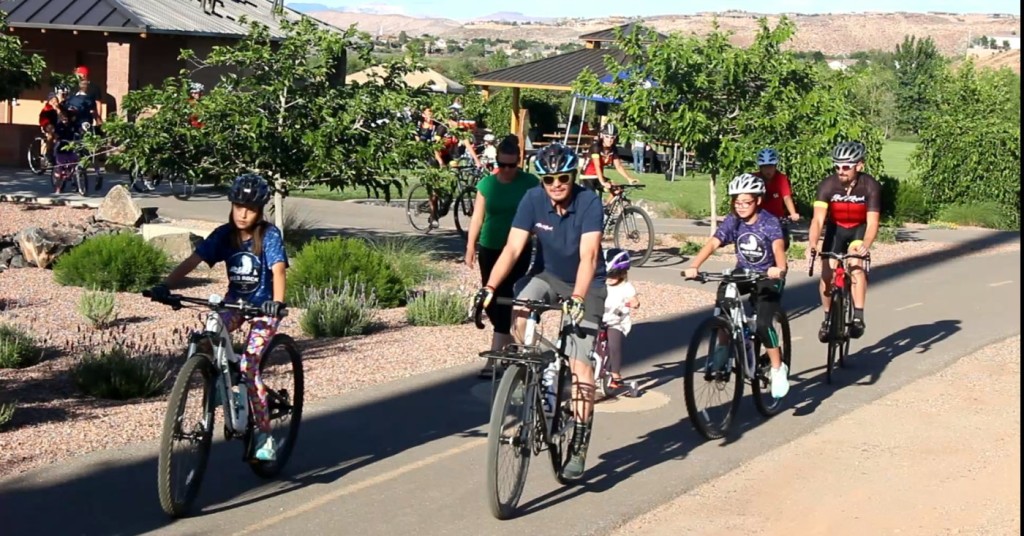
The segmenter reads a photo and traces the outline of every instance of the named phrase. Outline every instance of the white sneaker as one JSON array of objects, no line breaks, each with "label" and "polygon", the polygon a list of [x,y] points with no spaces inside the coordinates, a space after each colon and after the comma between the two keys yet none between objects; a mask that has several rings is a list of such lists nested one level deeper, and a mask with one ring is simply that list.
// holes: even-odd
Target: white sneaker
[{"label": "white sneaker", "polygon": [[783,362],[779,368],[772,368],[770,374],[772,396],[777,399],[783,398],[789,391],[790,387],[788,379],[788,366]]}]

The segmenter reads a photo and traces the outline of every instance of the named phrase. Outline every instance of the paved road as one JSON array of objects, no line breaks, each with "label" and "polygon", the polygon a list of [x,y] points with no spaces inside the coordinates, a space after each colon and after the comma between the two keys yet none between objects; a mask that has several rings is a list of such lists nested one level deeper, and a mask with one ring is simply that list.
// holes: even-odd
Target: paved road
[{"label": "paved road", "polygon": [[[800,274],[791,275],[786,301],[794,330],[794,383],[785,413],[767,422],[760,418],[746,396],[734,436],[723,442],[704,442],[694,433],[684,410],[679,365],[692,328],[709,313],[707,309],[638,323],[629,341],[627,374],[640,378],[646,393],[641,399],[600,405],[584,486],[559,488],[543,458],[533,461],[520,518],[500,523],[489,516],[483,493],[488,389],[474,378],[476,364],[431,373],[348,394],[308,409],[297,450],[285,481],[266,483],[255,478],[238,460],[239,444],[217,444],[199,500],[203,510],[195,517],[170,523],[159,510],[155,489],[155,444],[96,453],[0,482],[0,513],[4,534],[402,534],[439,535],[496,534],[603,534],[628,519],[734,467],[923,376],[935,372],[971,350],[1020,331],[1020,252],[969,258],[964,253],[982,246],[1019,241],[1017,233],[960,234],[967,241],[957,249],[874,269],[865,336],[853,345],[852,368],[841,371],[837,386],[824,385],[824,349],[813,337],[820,319],[815,282]],[[676,267],[636,270],[637,278],[678,282]],[[185,204],[196,212],[208,202],[201,197]],[[346,209],[345,224],[361,217],[355,209]],[[211,212],[222,213],[224,204],[210,200]],[[178,205],[161,202],[170,216]]]}]

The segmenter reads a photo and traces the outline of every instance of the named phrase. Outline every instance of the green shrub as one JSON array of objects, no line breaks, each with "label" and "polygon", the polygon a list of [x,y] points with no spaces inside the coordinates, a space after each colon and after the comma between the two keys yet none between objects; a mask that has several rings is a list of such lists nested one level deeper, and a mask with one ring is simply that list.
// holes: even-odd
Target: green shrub
[{"label": "green shrub", "polygon": [[117,400],[152,397],[161,393],[170,372],[167,357],[146,353],[133,354],[133,350],[123,345],[117,344],[106,350],[87,354],[72,367],[71,374],[76,385],[86,394],[97,398]]},{"label": "green shrub", "polygon": [[314,337],[341,337],[365,334],[375,322],[376,298],[372,291],[367,293],[363,284],[353,286],[346,282],[339,291],[331,288],[321,290],[309,288],[307,293],[308,305],[300,320],[300,327],[305,334]]},{"label": "green shrub", "polygon": [[679,246],[679,256],[691,257],[696,255],[702,249],[703,245],[697,242],[688,239]]},{"label": "green shrub", "polygon": [[413,326],[440,326],[461,324],[468,319],[468,299],[456,292],[439,290],[437,291],[429,291],[409,301],[407,312],[407,321]]},{"label": "green shrub", "polygon": [[[290,258],[294,257],[305,245],[315,239],[315,229],[320,223],[312,219],[302,217],[298,211],[293,209],[285,211],[283,222],[284,243],[287,255]],[[273,206],[271,203],[266,214],[266,219],[272,223],[274,222]]]},{"label": "green shrub", "polygon": [[56,281],[60,284],[118,292],[137,292],[156,284],[169,268],[167,255],[160,249],[144,241],[141,236],[129,233],[117,233],[92,237],[57,259],[53,270]]},{"label": "green shrub", "polygon": [[876,240],[876,242],[890,244],[898,242],[898,227],[888,222],[885,222],[880,225]]},{"label": "green shrub", "polygon": [[938,221],[964,226],[973,226],[997,229],[1019,229],[1019,213],[1014,218],[1009,215],[1013,209],[1002,206],[995,202],[981,202],[966,204],[952,204],[943,208],[939,213]]},{"label": "green shrub", "polygon": [[42,352],[28,334],[14,327],[6,325],[0,325],[0,368],[22,368],[33,365],[40,360]]},{"label": "green shrub", "polygon": [[305,245],[295,258],[288,277],[288,302],[301,307],[307,304],[308,289],[330,290],[341,291],[345,280],[355,285],[361,284],[373,290],[381,307],[396,307],[404,301],[407,287],[383,254],[370,247],[364,240],[349,238],[334,238],[329,240],[318,240]]},{"label": "green shrub", "polygon": [[430,244],[425,238],[409,236],[401,236],[399,237],[389,237],[373,240],[370,243],[373,248],[384,256],[403,282],[407,289],[421,283],[429,278],[439,276],[439,272],[430,263]]},{"label": "green shrub", "polygon": [[82,294],[78,306],[78,311],[84,317],[96,328],[102,328],[111,325],[117,317],[116,310],[116,293],[98,290],[96,291],[87,291]]},{"label": "green shrub", "polygon": [[12,419],[16,408],[14,404],[0,404],[0,430],[2,430]]},{"label": "green shrub", "polygon": [[788,260],[792,261],[805,259],[807,250],[806,245],[802,244],[795,243],[791,241],[789,250],[787,252],[787,256]]},{"label": "green shrub", "polygon": [[893,216],[895,220],[902,223],[906,222],[925,223],[930,220],[932,209],[931,204],[925,191],[919,182],[911,180],[903,180],[896,193]]}]

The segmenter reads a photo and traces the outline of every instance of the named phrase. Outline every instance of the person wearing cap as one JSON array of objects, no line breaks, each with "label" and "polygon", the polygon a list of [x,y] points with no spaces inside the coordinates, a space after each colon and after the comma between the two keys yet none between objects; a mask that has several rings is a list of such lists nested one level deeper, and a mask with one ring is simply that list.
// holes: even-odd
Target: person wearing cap
[{"label": "person wearing cap", "polygon": [[94,102],[99,103],[102,99],[102,92],[98,86],[89,77],[89,69],[85,66],[78,66],[74,72],[79,82],[79,91],[84,93],[91,98]]}]

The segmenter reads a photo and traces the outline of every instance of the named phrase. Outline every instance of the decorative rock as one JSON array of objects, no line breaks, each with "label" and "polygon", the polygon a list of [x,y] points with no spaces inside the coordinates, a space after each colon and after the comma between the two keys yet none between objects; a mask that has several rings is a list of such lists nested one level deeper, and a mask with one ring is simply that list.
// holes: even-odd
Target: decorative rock
[{"label": "decorative rock", "polygon": [[192,233],[176,233],[156,236],[148,240],[151,244],[165,251],[174,262],[180,262],[186,259],[193,254],[197,246],[204,238]]},{"label": "decorative rock", "polygon": [[8,246],[0,250],[0,266],[6,267],[14,257],[19,254],[19,252],[16,246]]},{"label": "decorative rock", "polygon": [[82,234],[69,231],[47,230],[37,227],[30,227],[18,233],[17,240],[21,255],[13,257],[10,266],[19,268],[23,266],[15,266],[15,260],[21,257],[23,261],[41,268],[48,268],[58,256],[74,246],[81,243],[85,238]]},{"label": "decorative rock", "polygon": [[28,266],[24,257],[20,254],[14,256],[11,260],[9,267],[12,268],[24,268]]},{"label": "decorative rock", "polygon": [[128,189],[123,185],[115,185],[108,193],[100,205],[95,216],[97,221],[104,221],[131,227],[137,226],[142,221],[143,213],[139,206],[134,202]]}]

